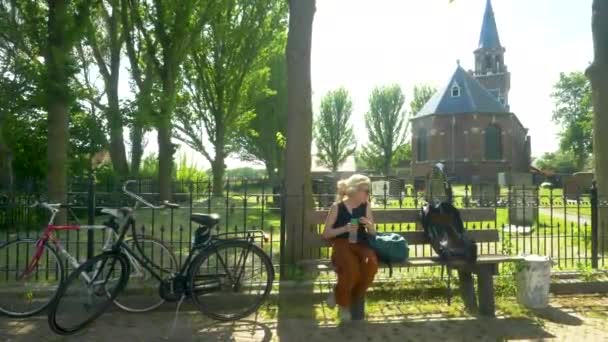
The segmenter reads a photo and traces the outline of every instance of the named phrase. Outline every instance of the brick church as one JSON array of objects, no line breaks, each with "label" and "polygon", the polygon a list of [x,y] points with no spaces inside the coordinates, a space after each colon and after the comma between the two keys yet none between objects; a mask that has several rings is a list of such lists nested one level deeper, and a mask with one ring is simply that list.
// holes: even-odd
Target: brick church
[{"label": "brick church", "polygon": [[496,182],[498,172],[528,172],[530,163],[530,139],[528,132],[514,113],[510,112],[509,105],[510,74],[504,60],[505,50],[500,41],[491,1],[487,0],[478,47],[474,52],[475,62],[475,70],[465,71],[459,63],[448,83],[431,98],[412,120],[412,175],[416,178],[425,177],[436,162],[443,162],[450,177],[454,177],[457,181],[466,182],[478,180],[484,182]]}]

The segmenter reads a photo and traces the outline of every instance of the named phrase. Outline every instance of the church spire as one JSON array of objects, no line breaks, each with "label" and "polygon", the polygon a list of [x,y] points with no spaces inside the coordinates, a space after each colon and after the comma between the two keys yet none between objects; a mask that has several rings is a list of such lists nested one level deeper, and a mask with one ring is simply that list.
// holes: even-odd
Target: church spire
[{"label": "church spire", "polygon": [[491,0],[487,0],[479,42],[478,49],[497,49],[501,48],[501,46],[496,23],[492,6]]}]

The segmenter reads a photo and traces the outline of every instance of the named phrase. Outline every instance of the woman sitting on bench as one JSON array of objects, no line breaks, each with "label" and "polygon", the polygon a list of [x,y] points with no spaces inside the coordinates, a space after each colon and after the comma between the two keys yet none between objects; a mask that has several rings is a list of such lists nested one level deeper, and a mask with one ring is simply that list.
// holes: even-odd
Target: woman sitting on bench
[{"label": "woman sitting on bench", "polygon": [[338,191],[336,202],[332,205],[327,217],[323,234],[323,238],[329,240],[333,246],[332,261],[336,270],[338,279],[335,291],[330,294],[328,305],[332,308],[336,303],[339,305],[340,317],[343,322],[351,319],[350,306],[362,305],[366,291],[372,282],[378,269],[378,262],[374,251],[367,245],[367,234],[376,235],[369,197],[370,179],[362,175],[354,175],[347,179],[339,181],[337,185]]}]

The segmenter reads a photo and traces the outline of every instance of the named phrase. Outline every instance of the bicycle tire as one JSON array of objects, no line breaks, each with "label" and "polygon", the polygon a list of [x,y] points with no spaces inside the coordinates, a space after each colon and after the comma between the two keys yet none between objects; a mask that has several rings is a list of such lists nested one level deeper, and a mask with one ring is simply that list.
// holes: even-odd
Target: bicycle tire
[{"label": "bicycle tire", "polygon": [[[153,287],[148,290],[153,290],[153,296],[159,298],[153,304],[142,307],[137,307],[133,304],[128,302],[126,296],[131,294],[129,292],[129,287],[136,284],[134,280],[134,272],[136,272],[138,267],[143,268],[145,273],[146,266],[154,268],[154,271],[162,273],[170,273],[177,272],[179,267],[176,256],[168,246],[162,241],[153,237],[144,235],[138,235],[135,240],[133,237],[125,239],[124,243],[134,242],[143,243],[143,250],[146,251],[145,243],[150,242],[157,245],[163,250],[164,254],[161,254],[161,258],[160,262],[164,265],[159,265],[150,259],[154,257],[154,252],[151,253],[152,257],[148,256],[148,260],[143,260],[148,263],[153,262],[153,265],[140,266],[132,264],[137,261],[129,258],[131,266],[129,280],[124,291],[122,291],[114,301],[114,304],[121,309],[128,312],[139,313],[147,312],[157,308],[166,301],[162,298],[161,299],[159,290],[160,282],[156,282],[154,287]],[[142,253],[133,245],[132,251],[136,253]],[[169,268],[165,267],[164,262],[169,261]],[[166,255],[166,259],[162,257]],[[146,275],[142,275],[144,278]]]},{"label": "bicycle tire", "polygon": [[[244,240],[230,240],[228,241],[222,241],[203,250],[195,259],[190,266],[189,271],[189,291],[195,303],[203,314],[213,319],[221,321],[233,321],[241,319],[255,312],[261,307],[268,297],[271,291],[274,278],[274,269],[269,257],[261,248],[254,244]],[[241,310],[236,310],[236,312],[230,312],[228,303],[221,300],[214,307],[211,303],[212,296],[200,297],[196,294],[200,292],[200,278],[214,278],[213,272],[209,276],[199,275],[197,272],[206,261],[212,263],[212,258],[215,256],[217,260],[221,259],[222,250],[226,250],[230,248],[241,249],[250,249],[250,255],[256,256],[259,260],[262,267],[266,275],[266,279],[262,281],[263,291],[253,302]],[[232,303],[238,303],[243,304],[245,296],[232,300]],[[226,277],[218,274],[218,278],[219,286],[222,287],[222,281],[219,277]],[[251,274],[256,275],[262,274],[252,270]],[[201,291],[211,293],[213,291]]]},{"label": "bicycle tire", "polygon": [[[64,268],[60,258],[56,250],[45,242],[43,246],[44,250],[37,264],[35,273],[27,274],[27,280],[33,275],[36,279],[32,282],[34,287],[37,283],[36,291],[28,290],[30,287],[25,284],[21,283],[22,279],[15,279],[16,284],[11,284],[11,277],[8,271],[14,271],[15,278],[19,277],[19,273],[23,275],[32,259],[37,248],[38,239],[16,239],[5,243],[0,246],[0,286],[5,292],[12,288],[16,291],[24,290],[26,295],[22,296],[14,292],[12,296],[5,293],[0,297],[0,314],[15,318],[25,318],[38,314],[48,307],[57,294],[57,290],[63,279]],[[24,262],[19,264],[18,256],[19,247],[17,247],[17,253],[11,253],[10,248],[19,244],[26,244],[24,248],[29,252],[25,254]],[[41,303],[37,307],[26,310],[18,310],[17,305],[23,298],[24,302],[37,302]],[[48,267],[42,272],[46,274],[46,282],[39,281],[40,268],[40,264]],[[57,282],[56,288],[49,288],[48,278],[50,278]],[[45,293],[51,293],[48,298],[40,297]],[[15,258],[15,269],[10,269]],[[49,264],[54,271],[49,275]],[[41,296],[35,296],[36,293]],[[54,261],[50,261],[51,257]],[[14,303],[11,307],[10,303]]]},{"label": "bicycle tire", "polygon": [[[48,322],[51,329],[56,333],[62,335],[67,335],[72,334],[84,328],[90,324],[110,307],[116,297],[124,288],[128,280],[129,270],[129,262],[126,256],[120,253],[113,252],[109,252],[95,256],[75,269],[60,286],[57,295],[49,307],[48,318]],[[67,298],[68,290],[72,291],[71,285],[77,286],[78,282],[85,285],[87,294],[87,298],[86,302],[97,299],[101,299],[101,304],[93,311],[91,315],[72,315],[82,319],[82,322],[76,323],[69,327],[62,322],[58,322],[58,316],[63,321],[62,314],[70,314],[70,310],[66,310],[69,306],[71,298]],[[118,261],[120,265],[120,270],[119,278],[115,286],[108,290],[107,285],[109,277],[104,275],[100,277],[102,284],[91,284],[88,280],[84,281],[81,277],[82,272],[95,269],[94,274],[100,272],[114,272]],[[87,307],[89,303],[82,302],[73,307],[79,308],[81,303],[85,311],[89,311]],[[98,279],[93,276],[93,280]],[[115,259],[110,262],[109,259]]]}]

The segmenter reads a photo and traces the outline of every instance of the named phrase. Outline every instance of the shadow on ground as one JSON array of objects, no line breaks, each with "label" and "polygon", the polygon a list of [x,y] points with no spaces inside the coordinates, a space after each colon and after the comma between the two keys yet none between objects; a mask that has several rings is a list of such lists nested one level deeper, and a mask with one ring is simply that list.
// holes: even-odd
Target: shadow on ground
[{"label": "shadow on ground", "polygon": [[[132,315],[117,312],[110,315],[104,315],[93,326],[79,334],[66,337],[55,335],[47,328],[45,316],[22,320],[0,319],[0,340],[5,341],[137,341],[243,341],[260,342],[283,341],[291,342],[338,341],[356,342],[361,341],[471,341],[498,341],[514,339],[540,340],[554,337],[531,319],[514,318],[492,319],[431,319],[352,323],[345,325],[319,325],[316,321],[299,319],[284,319],[281,323],[273,322],[242,321],[233,323],[216,323],[200,318],[198,313],[185,313],[177,324],[175,330],[171,330],[172,318],[169,313],[156,313],[140,315]],[[278,325],[281,325],[281,335],[277,335]]]}]

